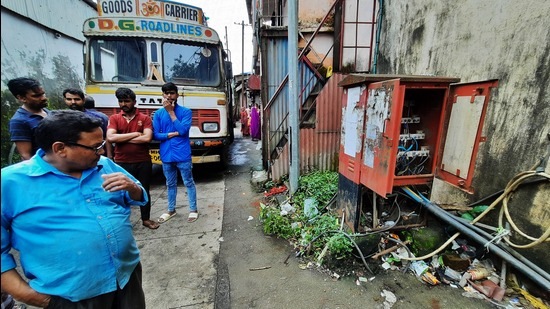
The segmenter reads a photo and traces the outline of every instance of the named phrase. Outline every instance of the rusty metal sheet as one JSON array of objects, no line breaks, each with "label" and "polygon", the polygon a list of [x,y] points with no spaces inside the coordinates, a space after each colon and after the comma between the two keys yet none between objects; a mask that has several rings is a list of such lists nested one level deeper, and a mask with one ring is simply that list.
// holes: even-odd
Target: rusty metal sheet
[{"label": "rusty metal sheet", "polygon": [[416,82],[439,83],[456,83],[460,81],[460,78],[437,76],[411,75],[403,75],[381,74],[350,74],[339,83],[339,86],[346,88],[355,86],[359,84],[377,82],[389,80],[394,79],[400,79],[402,83],[409,82]]},{"label": "rusty metal sheet", "polygon": [[[317,97],[316,114],[316,124],[314,128],[302,128],[300,131],[300,167],[301,171],[305,171],[313,169],[324,171],[330,170],[335,171],[338,169],[338,161],[340,142],[340,135],[342,112],[342,101],[343,89],[337,85],[345,76],[341,74],[334,74],[327,82]],[[279,157],[271,163],[271,178],[278,181],[281,177],[289,172],[289,142],[283,148]]]}]

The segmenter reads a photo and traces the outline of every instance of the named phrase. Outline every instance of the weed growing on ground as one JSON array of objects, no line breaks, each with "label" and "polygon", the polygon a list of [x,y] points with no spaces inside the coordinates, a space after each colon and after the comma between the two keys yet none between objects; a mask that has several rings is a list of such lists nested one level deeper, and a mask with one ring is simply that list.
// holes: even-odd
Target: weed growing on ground
[{"label": "weed growing on ground", "polygon": [[284,216],[280,214],[280,210],[278,208],[272,207],[264,204],[260,204],[261,208],[259,218],[263,225],[263,230],[265,234],[270,235],[276,235],[284,239],[291,239],[295,237],[299,234],[299,229],[292,228],[292,219],[288,216]]},{"label": "weed growing on ground", "polygon": [[337,192],[338,188],[338,173],[329,171],[313,171],[313,172],[303,175],[299,179],[298,188],[292,199],[293,202],[303,206],[305,198],[314,198],[318,203],[320,205],[326,206],[327,204]]},{"label": "weed growing on ground", "polygon": [[[281,206],[274,198],[270,203],[261,205],[260,220],[263,225],[264,233],[287,239],[292,243],[302,256],[307,257],[318,258],[326,247],[326,255],[336,259],[340,259],[350,256],[353,249],[353,242],[340,232],[339,215],[326,209],[329,203],[334,197],[338,188],[338,173],[329,171],[313,171],[300,177],[297,192]],[[310,213],[306,215],[304,211],[305,199],[315,199],[318,210],[314,216]]]}]

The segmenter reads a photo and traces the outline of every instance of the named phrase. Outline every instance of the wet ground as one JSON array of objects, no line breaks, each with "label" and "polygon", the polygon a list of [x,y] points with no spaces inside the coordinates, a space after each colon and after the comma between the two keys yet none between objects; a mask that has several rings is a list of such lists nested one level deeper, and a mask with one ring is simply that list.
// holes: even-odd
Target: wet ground
[{"label": "wet ground", "polygon": [[[288,241],[264,235],[258,217],[263,195],[254,191],[250,183],[251,171],[261,166],[261,151],[258,143],[247,139],[237,138],[232,146],[231,157],[234,158],[225,172],[225,195],[222,230],[223,241],[220,246],[215,304],[215,308],[377,308],[390,308],[389,300],[395,300],[391,308],[495,308],[489,302],[462,296],[463,290],[442,285],[438,286],[430,286],[418,280],[413,274],[396,271],[381,271],[374,275],[370,274],[360,263],[353,263],[338,270],[340,278],[336,280],[334,272],[306,267],[303,261],[296,257],[292,248]],[[357,284],[356,279],[361,276],[372,280]]]}]

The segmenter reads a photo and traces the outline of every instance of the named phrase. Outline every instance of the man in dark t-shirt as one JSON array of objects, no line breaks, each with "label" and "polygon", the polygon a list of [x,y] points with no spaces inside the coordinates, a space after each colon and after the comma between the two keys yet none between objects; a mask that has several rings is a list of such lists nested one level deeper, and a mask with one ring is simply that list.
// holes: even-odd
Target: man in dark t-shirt
[{"label": "man in dark t-shirt", "polygon": [[[77,88],[68,88],[63,90],[63,98],[66,104],[70,109],[77,110],[83,112],[89,116],[100,119],[102,123],[101,128],[103,131],[103,136],[106,140],[107,127],[109,119],[105,114],[98,111],[85,108],[85,95],[83,91]],[[112,145],[108,142],[105,147],[105,156],[106,156],[112,159]]]},{"label": "man in dark t-shirt", "polygon": [[[152,139],[153,133],[152,122],[150,117],[138,111],[136,107],[136,95],[130,88],[118,88],[115,93],[118,100],[121,112],[110,116],[107,132],[107,140],[114,144],[114,161],[139,180],[142,184],[149,197],[150,180],[152,173],[152,164],[149,152],[149,144]],[[150,219],[151,205],[150,201],[144,206],[140,207],[143,226],[151,229],[155,229],[159,227],[158,223]]]},{"label": "man in dark t-shirt", "polygon": [[23,160],[28,160],[35,154],[38,148],[34,140],[34,130],[38,125],[50,112],[46,107],[48,104],[46,95],[44,89],[38,81],[30,78],[23,77],[10,80],[7,85],[10,91],[18,101],[22,103],[9,122],[9,129],[11,141],[15,143],[18,152]]}]

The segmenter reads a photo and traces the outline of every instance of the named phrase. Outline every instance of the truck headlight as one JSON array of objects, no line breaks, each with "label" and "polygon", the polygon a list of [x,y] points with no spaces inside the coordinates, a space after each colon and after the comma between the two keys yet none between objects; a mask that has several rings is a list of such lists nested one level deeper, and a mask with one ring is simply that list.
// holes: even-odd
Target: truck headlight
[{"label": "truck headlight", "polygon": [[219,131],[219,127],[218,123],[214,122],[206,122],[202,124],[202,128],[203,132],[217,132]]}]

